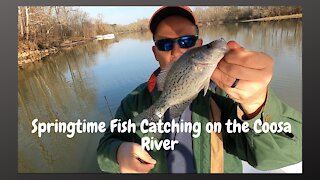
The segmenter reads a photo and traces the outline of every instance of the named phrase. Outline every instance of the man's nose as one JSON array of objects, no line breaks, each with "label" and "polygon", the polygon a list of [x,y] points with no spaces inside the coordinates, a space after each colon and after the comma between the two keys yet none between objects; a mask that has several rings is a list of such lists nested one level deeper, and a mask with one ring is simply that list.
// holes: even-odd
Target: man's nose
[{"label": "man's nose", "polygon": [[185,51],[181,48],[180,47],[178,43],[174,43],[173,48],[171,51],[171,55],[176,59],[180,57],[184,52]]}]

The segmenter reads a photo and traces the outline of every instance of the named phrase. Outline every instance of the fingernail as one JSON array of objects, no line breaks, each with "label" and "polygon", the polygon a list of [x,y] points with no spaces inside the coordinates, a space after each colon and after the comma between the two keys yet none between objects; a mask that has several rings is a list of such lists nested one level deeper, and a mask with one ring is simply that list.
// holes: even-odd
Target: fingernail
[{"label": "fingernail", "polygon": [[156,160],[152,159],[152,164],[156,164]]}]

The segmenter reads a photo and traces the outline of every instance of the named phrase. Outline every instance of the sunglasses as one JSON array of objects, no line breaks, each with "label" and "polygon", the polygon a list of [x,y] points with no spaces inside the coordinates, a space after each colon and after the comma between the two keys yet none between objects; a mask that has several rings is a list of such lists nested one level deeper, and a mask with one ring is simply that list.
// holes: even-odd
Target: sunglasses
[{"label": "sunglasses", "polygon": [[184,36],[176,38],[170,38],[162,39],[155,41],[155,44],[157,48],[161,51],[169,51],[173,49],[175,43],[177,42],[181,49],[182,48],[189,48],[194,46],[198,38],[198,36],[196,35],[186,35],[188,36]]}]

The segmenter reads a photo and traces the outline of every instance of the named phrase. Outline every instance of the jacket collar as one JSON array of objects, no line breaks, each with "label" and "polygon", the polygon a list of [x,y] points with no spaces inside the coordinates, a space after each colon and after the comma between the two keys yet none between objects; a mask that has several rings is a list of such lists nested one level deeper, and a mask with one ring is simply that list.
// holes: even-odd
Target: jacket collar
[{"label": "jacket collar", "polygon": [[160,67],[156,69],[151,75],[147,83],[147,86],[149,93],[154,94],[157,90],[156,86],[157,82],[157,77],[161,70],[160,71]]}]

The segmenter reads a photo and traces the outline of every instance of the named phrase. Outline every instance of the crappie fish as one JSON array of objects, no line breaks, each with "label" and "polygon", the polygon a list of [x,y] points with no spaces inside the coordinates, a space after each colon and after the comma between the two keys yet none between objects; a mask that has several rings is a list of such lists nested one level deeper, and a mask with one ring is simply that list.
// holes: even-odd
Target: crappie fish
[{"label": "crappie fish", "polygon": [[[162,92],[160,96],[156,102],[146,110],[133,118],[133,122],[139,125],[139,124],[143,119],[147,119],[151,122],[157,122],[163,119],[164,114],[170,107],[170,112],[173,116],[172,117],[180,116],[184,110],[198,94],[204,88],[204,96],[209,88],[209,85],[211,76],[219,61],[223,58],[224,54],[228,51],[227,42],[221,38],[205,45],[191,49],[186,52],[179,58],[159,73],[157,80],[157,84],[158,90]],[[160,140],[161,134],[151,134]]]}]

